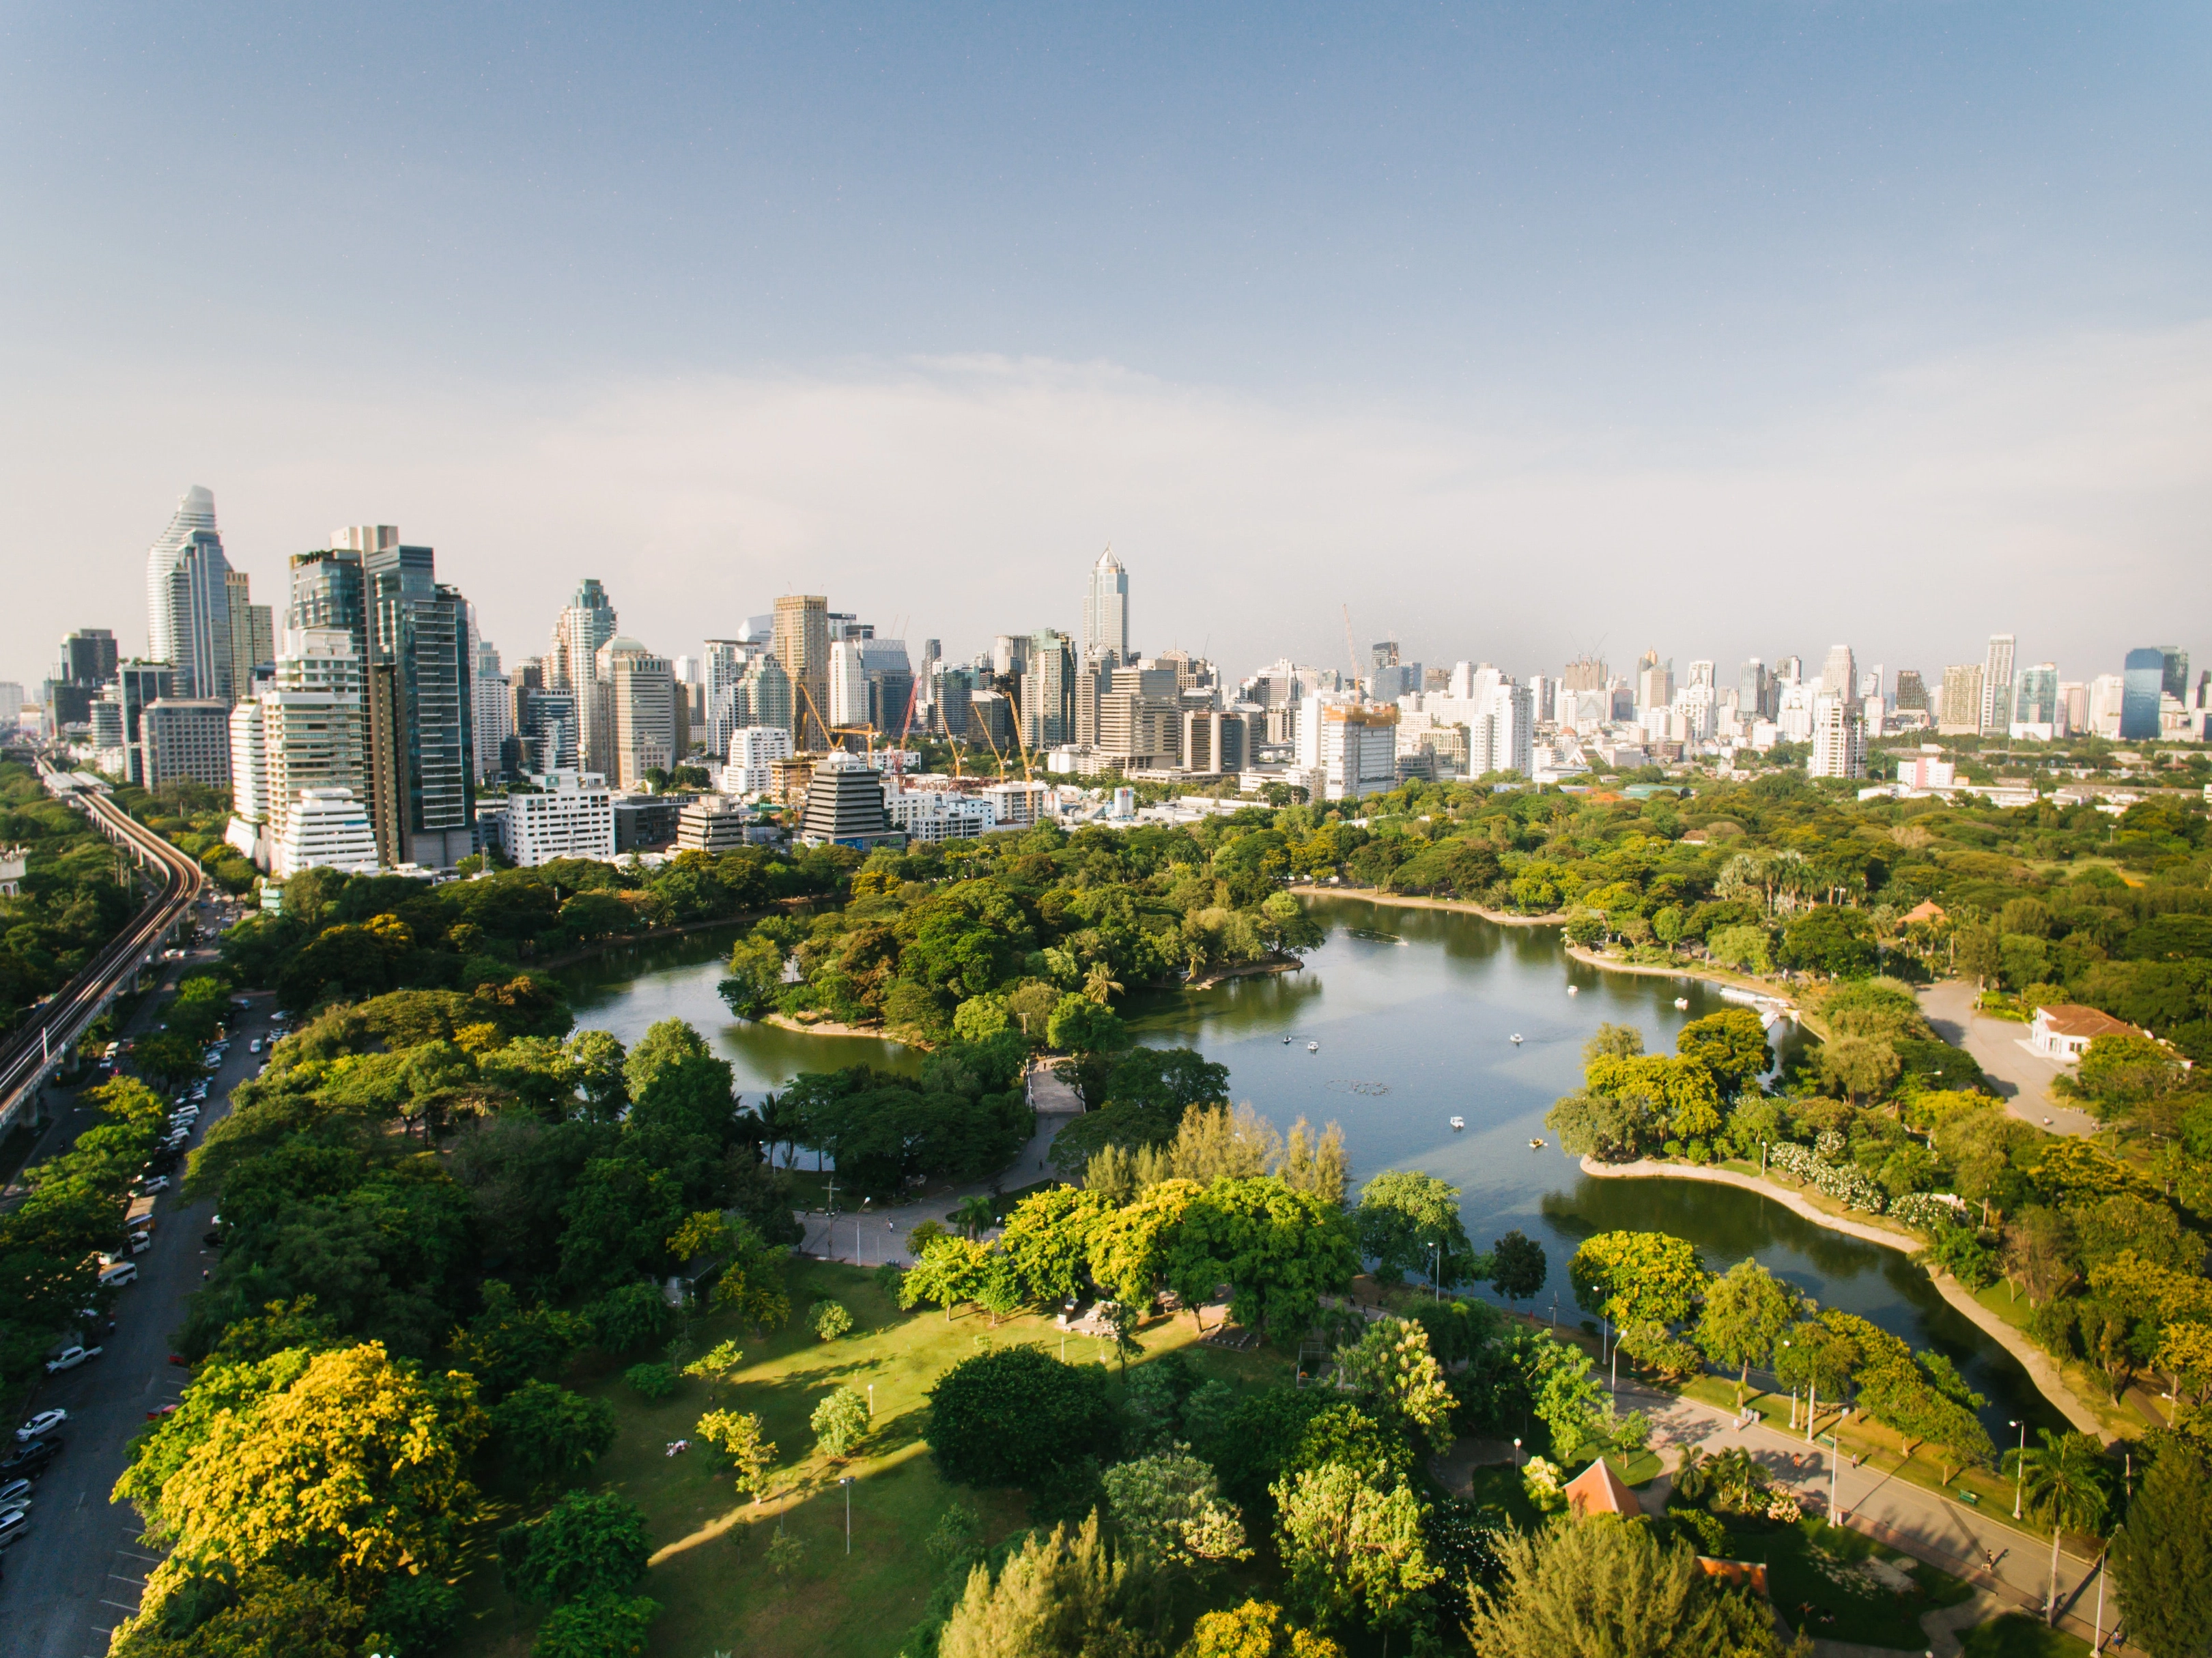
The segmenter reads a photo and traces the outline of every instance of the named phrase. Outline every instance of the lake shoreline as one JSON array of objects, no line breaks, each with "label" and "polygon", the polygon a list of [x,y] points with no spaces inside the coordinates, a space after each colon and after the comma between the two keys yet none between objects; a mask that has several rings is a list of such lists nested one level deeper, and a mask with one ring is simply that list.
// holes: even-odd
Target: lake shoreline
[{"label": "lake shoreline", "polygon": [[1793,1018],[1796,1017],[1796,997],[1756,978],[1692,963],[1665,966],[1626,962],[1589,950],[1586,947],[1568,942],[1564,947],[1571,959],[1601,970],[1632,975],[1690,978],[1725,988],[1734,988],[1757,994],[1783,1005]]},{"label": "lake shoreline", "polygon": [[[1795,1191],[1735,1170],[1644,1160],[1609,1165],[1584,1156],[1579,1163],[1583,1173],[1597,1179],[1677,1179],[1729,1185],[1769,1199],[1815,1225],[1909,1255],[1918,1255],[1924,1246],[1917,1236],[1831,1214],[1813,1205]],[[2077,1429],[2109,1443],[2115,1436],[2100,1413],[2081,1400],[2047,1355],[1975,1298],[1951,1274],[1929,1270],[1929,1280],[1948,1306],[1974,1324],[2018,1362],[2039,1390]]]},{"label": "lake shoreline", "polygon": [[1530,927],[1562,925],[1568,918],[1565,911],[1532,916],[1498,911],[1464,900],[1440,900],[1408,895],[1389,894],[1375,889],[1308,886],[1291,888],[1295,896],[1347,898],[1391,907],[1435,910],[1474,915],[1499,926]]}]

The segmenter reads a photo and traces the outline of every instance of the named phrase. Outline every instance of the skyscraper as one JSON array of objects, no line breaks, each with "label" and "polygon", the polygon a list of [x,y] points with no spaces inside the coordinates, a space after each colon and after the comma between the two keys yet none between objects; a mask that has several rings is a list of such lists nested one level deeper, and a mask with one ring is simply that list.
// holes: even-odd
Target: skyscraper
[{"label": "skyscraper", "polygon": [[830,639],[826,596],[784,594],[775,600],[773,640],[774,653],[792,683],[795,741],[800,750],[820,751],[830,746],[827,732]]},{"label": "skyscraper", "polygon": [[1983,712],[1987,706],[1983,665],[1948,665],[1944,671],[1937,715],[1938,731],[1945,734],[1975,734],[1983,729]]},{"label": "skyscraper", "polygon": [[272,666],[276,654],[272,606],[251,603],[249,579],[245,572],[231,569],[226,574],[231,653],[231,681],[234,697],[242,701],[252,695],[257,672]]},{"label": "skyscraper", "polygon": [[867,678],[860,641],[841,639],[831,643],[828,674],[829,694],[826,712],[830,726],[842,728],[868,725]]},{"label": "skyscraper", "polygon": [[628,635],[617,635],[599,648],[597,678],[604,684],[608,710],[612,782],[629,789],[645,785],[648,770],[671,768],[680,757],[683,720],[678,716],[676,684],[672,663]]},{"label": "skyscraper", "polygon": [[234,699],[228,568],[217,530],[212,493],[195,485],[182,496],[169,524],[149,550],[148,574],[149,658],[171,664],[178,699]]},{"label": "skyscraper", "polygon": [[1848,644],[1838,644],[1831,647],[1825,661],[1821,674],[1822,689],[1840,697],[1850,698],[1857,695],[1856,659],[1852,649]]},{"label": "skyscraper", "polygon": [[61,643],[53,677],[45,683],[44,703],[48,726],[58,735],[65,726],[86,724],[90,719],[89,708],[100,686],[114,680],[118,667],[118,646],[111,631],[105,629],[82,629],[65,635]]},{"label": "skyscraper", "polygon": [[1991,635],[1984,663],[1981,689],[1980,732],[1984,734],[2005,735],[2008,731],[2013,704],[2016,639],[2013,634]]},{"label": "skyscraper", "polygon": [[435,580],[434,550],[372,534],[363,538],[380,544],[360,554],[369,641],[368,688],[371,763],[369,813],[381,859],[447,869],[472,853],[474,793],[473,661],[465,599],[457,589]]},{"label": "skyscraper", "polygon": [[580,692],[592,682],[596,671],[597,653],[615,635],[618,616],[602,584],[596,579],[583,579],[556,623],[548,663],[550,677],[550,687]]},{"label": "skyscraper", "polygon": [[2166,652],[2158,647],[2131,650],[2124,656],[2120,722],[2118,735],[2124,742],[2156,739],[2160,731],[2160,702],[2166,674]]},{"label": "skyscraper", "polygon": [[2159,647],[2162,660],[2161,694],[2187,701],[2189,690],[2188,681],[2190,660],[2187,651],[2174,646]]},{"label": "skyscraper", "polygon": [[1808,776],[1844,779],[1863,778],[1866,768],[1866,744],[1861,701],[1850,692],[1822,691],[1814,705],[1807,770]]},{"label": "skyscraper", "polygon": [[503,775],[507,767],[507,742],[514,734],[514,706],[511,688],[496,647],[477,635],[475,617],[470,616],[474,658],[474,680],[471,700],[477,774],[480,780]]},{"label": "skyscraper", "polygon": [[1100,665],[1110,652],[1115,666],[1130,660],[1127,608],[1128,584],[1126,570],[1108,546],[1090,571],[1082,613],[1082,660],[1090,666]]},{"label": "skyscraper", "polygon": [[2047,738],[2055,734],[2051,728],[2060,721],[2057,672],[2055,663],[2045,662],[2020,671],[2013,720],[2014,726],[2041,727],[2021,734]]},{"label": "skyscraper", "polygon": [[1771,678],[1763,659],[1754,657],[1746,660],[1739,671],[1738,707],[1741,717],[1750,720],[1771,718]]},{"label": "skyscraper", "polygon": [[1020,681],[1022,741],[1028,746],[1042,750],[1075,741],[1075,659],[1073,643],[1066,635],[1052,629],[1041,629],[1032,636],[1028,653],[1028,670]]}]

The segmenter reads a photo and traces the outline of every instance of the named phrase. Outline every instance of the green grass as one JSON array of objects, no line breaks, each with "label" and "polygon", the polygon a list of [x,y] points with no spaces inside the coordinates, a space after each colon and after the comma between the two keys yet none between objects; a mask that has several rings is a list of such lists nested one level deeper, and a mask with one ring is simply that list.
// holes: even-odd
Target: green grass
[{"label": "green grass", "polygon": [[[597,1464],[592,1488],[617,1491],[643,1509],[656,1554],[639,1591],[661,1603],[650,1650],[678,1658],[702,1658],[720,1649],[761,1658],[890,1655],[924,1610],[940,1575],[923,1541],[956,1498],[980,1513],[986,1542],[996,1542],[1028,1524],[1018,1493],[954,1489],[939,1477],[922,1438],[927,1393],[941,1373],[987,1343],[1036,1342],[1057,1355],[1061,1333],[1036,1315],[1003,1320],[994,1331],[976,1312],[901,1311],[863,1270],[836,1263],[800,1261],[791,1268],[792,1325],[763,1339],[748,1339],[733,1317],[715,1315],[694,1321],[693,1351],[738,1338],[749,1362],[729,1385],[685,1378],[670,1400],[647,1403],[621,1381],[627,1361],[580,1366],[568,1384],[615,1405],[622,1428],[615,1447]],[[540,1510],[507,1494],[479,1528],[470,1549],[466,1624],[450,1650],[476,1658],[522,1658],[540,1614],[515,1604],[500,1586],[493,1543],[498,1528]],[[699,1416],[718,1407],[759,1412],[778,1448],[775,1495],[757,1507],[736,1495],[726,1458],[696,1441],[688,1455],[667,1457],[665,1442],[690,1436]],[[833,1387],[873,1387],[876,1428],[869,1442],[842,1467],[813,1452],[808,1415]],[[1279,1355],[1190,1348],[1200,1373],[1248,1386],[1283,1380],[1289,1367]],[[806,1308],[819,1298],[837,1299],[854,1315],[853,1333],[824,1344],[803,1327]],[[780,1584],[763,1559],[778,1523],[808,1546],[804,1563]],[[1194,1334],[1188,1319],[1159,1319],[1138,1333],[1148,1355],[1189,1345]],[[846,1556],[842,1474],[851,1474],[852,1555]],[[1071,1363],[1099,1357],[1097,1342],[1069,1337],[1066,1351]]]},{"label": "green grass", "polygon": [[2008,1613],[1964,1632],[1961,1637],[1964,1658],[2087,1658],[2089,1643],[2075,1637],[2046,1627],[2039,1619],[2021,1613]]},{"label": "green grass", "polygon": [[[1736,1558],[1767,1564],[1771,1600],[1794,1629],[1801,1624],[1814,1638],[1923,1651],[1928,1643],[1918,1619],[1928,1610],[1959,1603],[1972,1593],[1966,1583],[1851,1530],[1808,1518],[1796,1524],[1727,1521]],[[1904,1594],[1883,1588],[1850,1569],[1869,1558],[1887,1561],[1911,1573],[1916,1587]],[[1814,1610],[1808,1619],[1802,1610],[1808,1602]]]}]

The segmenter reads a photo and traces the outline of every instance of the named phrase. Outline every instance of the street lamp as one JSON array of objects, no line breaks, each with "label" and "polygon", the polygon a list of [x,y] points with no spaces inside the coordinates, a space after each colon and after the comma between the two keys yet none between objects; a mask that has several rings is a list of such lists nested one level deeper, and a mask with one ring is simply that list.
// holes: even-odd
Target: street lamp
[{"label": "street lamp", "polygon": [[1515,1467],[1517,1473],[1521,1465],[1521,1451],[1522,1442],[1521,1438],[1516,1437],[1512,1442],[1515,1455]]},{"label": "street lamp", "polygon": [[853,1477],[848,1475],[842,1478],[839,1483],[845,1488],[846,1502],[846,1546],[845,1552],[848,1557],[851,1551],[851,1489],[854,1482]]},{"label": "street lamp", "polygon": [[2023,1420],[2008,1420],[2008,1425],[2020,1429],[2019,1453],[2016,1461],[2016,1481],[2015,1504],[2013,1516],[2016,1521],[2021,1518],[2022,1496],[2024,1490],[2025,1424]]},{"label": "street lamp", "polygon": [[1832,1527],[1838,1523],[1838,1481],[1841,1456],[1839,1442],[1836,1434],[1824,1436],[1831,1448],[1831,1497],[1828,1507],[1827,1522]]}]

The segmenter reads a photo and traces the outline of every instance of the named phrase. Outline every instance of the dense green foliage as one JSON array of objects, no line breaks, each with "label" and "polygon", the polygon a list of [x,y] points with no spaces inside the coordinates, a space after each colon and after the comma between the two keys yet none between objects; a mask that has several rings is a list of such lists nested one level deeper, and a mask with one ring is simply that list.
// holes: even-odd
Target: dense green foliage
[{"label": "dense green foliage", "polygon": [[0,1035],[15,1029],[29,1005],[61,987],[116,936],[136,907],[136,900],[118,878],[118,854],[82,813],[48,796],[32,768],[9,760],[0,762],[0,847],[21,847],[27,854],[26,872],[17,896],[0,896]]}]

